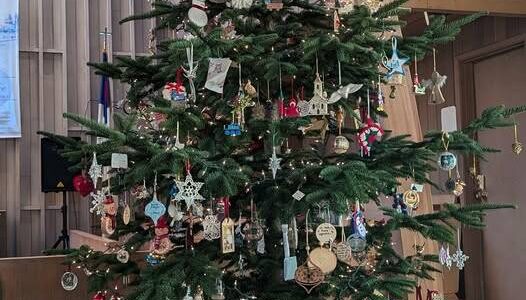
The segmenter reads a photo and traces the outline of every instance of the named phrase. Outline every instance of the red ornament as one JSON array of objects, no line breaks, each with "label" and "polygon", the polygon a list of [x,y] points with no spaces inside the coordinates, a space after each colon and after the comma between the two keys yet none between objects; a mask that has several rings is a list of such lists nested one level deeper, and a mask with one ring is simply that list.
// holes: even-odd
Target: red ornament
[{"label": "red ornament", "polygon": [[368,117],[364,126],[359,130],[358,139],[359,144],[362,150],[364,155],[369,155],[371,148],[375,141],[379,139],[384,133],[384,131],[381,127],[379,123],[374,122],[373,118]]},{"label": "red ornament", "polygon": [[91,179],[86,176],[82,174],[79,174],[73,177],[73,184],[75,191],[79,192],[83,197],[87,196],[88,195],[93,191],[94,191],[94,185]]},{"label": "red ornament", "polygon": [[106,300],[106,297],[104,293],[100,291],[98,292],[93,296],[92,300]]},{"label": "red ornament", "polygon": [[296,99],[292,97],[293,98],[289,99],[289,103],[287,107],[284,108],[284,112],[283,115],[288,118],[296,118],[300,116],[300,113],[298,108],[297,105]]}]

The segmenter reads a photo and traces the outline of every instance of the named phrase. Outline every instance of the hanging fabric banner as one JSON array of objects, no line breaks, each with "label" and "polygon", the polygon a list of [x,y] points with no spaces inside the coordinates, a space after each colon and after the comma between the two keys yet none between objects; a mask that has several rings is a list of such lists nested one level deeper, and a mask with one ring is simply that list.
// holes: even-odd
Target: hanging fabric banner
[{"label": "hanging fabric banner", "polygon": [[19,95],[19,30],[18,1],[4,1],[0,7],[0,138],[21,138],[20,100]]}]

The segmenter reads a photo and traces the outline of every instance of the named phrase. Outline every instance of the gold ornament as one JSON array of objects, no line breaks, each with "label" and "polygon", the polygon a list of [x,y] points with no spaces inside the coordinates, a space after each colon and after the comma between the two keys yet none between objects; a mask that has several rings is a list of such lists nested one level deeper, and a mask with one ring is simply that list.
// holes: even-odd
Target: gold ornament
[{"label": "gold ornament", "polygon": [[512,145],[512,151],[517,155],[518,155],[522,152],[523,148],[523,144],[518,140],[517,125],[518,124],[514,124],[514,142]]},{"label": "gold ornament", "polygon": [[403,193],[403,197],[404,203],[412,209],[417,209],[420,201],[419,196],[417,192],[413,190],[408,190]]},{"label": "gold ornament", "polygon": [[455,186],[453,192],[454,195],[458,197],[459,196],[463,194],[464,188],[467,185],[461,179],[457,177],[457,178],[455,182]]}]

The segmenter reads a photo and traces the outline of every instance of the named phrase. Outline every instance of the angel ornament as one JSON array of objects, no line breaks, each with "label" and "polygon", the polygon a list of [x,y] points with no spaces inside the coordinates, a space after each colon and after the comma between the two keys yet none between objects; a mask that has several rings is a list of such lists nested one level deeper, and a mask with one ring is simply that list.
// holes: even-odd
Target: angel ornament
[{"label": "angel ornament", "polygon": [[429,92],[428,103],[434,105],[441,104],[446,101],[441,90],[441,88],[446,84],[447,76],[439,74],[436,68],[436,52],[434,48],[433,50],[434,70],[431,75],[431,78],[423,81],[423,85]]}]

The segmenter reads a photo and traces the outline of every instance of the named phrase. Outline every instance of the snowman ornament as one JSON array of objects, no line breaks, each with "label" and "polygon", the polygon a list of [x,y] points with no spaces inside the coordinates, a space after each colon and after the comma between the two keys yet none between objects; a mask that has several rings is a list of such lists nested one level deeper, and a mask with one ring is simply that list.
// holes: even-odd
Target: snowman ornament
[{"label": "snowman ornament", "polygon": [[205,1],[195,0],[192,1],[192,6],[189,11],[188,13],[188,17],[190,21],[194,24],[199,27],[203,27],[207,25],[208,21],[208,19],[205,9],[206,11],[206,6]]}]

